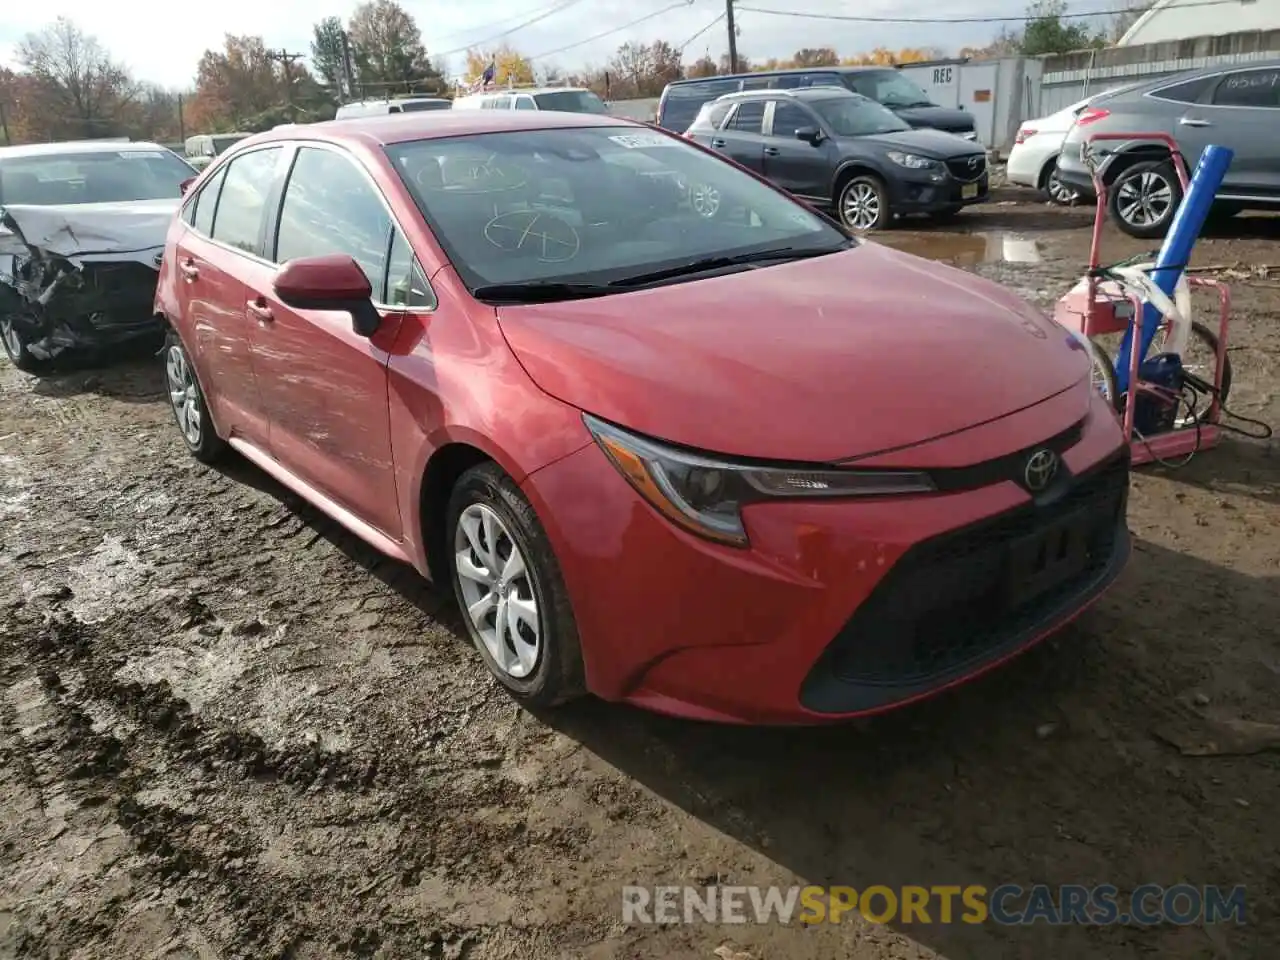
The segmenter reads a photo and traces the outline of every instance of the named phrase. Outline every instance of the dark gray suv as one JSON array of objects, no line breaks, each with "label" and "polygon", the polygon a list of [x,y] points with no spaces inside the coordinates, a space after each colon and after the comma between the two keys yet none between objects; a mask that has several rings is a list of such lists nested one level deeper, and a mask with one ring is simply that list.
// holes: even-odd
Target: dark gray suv
[{"label": "dark gray suv", "polygon": [[[1214,215],[1229,216],[1248,208],[1280,209],[1280,60],[1227,67],[1220,66],[1164,78],[1099,97],[1078,115],[1064,142],[1058,162],[1059,178],[1092,197],[1094,192],[1089,170],[1081,156],[1088,137],[1100,133],[1163,133],[1173,137],[1189,170],[1194,168],[1205,146],[1215,144],[1230,148],[1236,153],[1216,198]],[[1160,238],[1166,233],[1183,195],[1166,145],[1136,141],[1100,141],[1091,148],[1107,191],[1110,214],[1122,231],[1139,238]]]},{"label": "dark gray suv", "polygon": [[880,103],[838,87],[816,87],[800,90],[770,90],[726,95],[704,106],[684,136],[722,153],[813,205],[833,209],[847,227],[856,231],[883,229],[897,216],[920,213],[942,218],[988,198],[987,156],[980,145],[955,134],[929,129],[915,129]]}]

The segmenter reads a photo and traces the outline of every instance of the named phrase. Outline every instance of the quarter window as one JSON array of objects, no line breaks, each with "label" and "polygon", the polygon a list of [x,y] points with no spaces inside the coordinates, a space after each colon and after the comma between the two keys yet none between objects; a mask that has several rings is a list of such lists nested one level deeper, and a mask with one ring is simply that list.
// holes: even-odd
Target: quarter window
[{"label": "quarter window", "polygon": [[288,180],[281,211],[275,246],[275,261],[281,263],[295,258],[339,254],[348,254],[362,267],[375,294],[383,289],[388,244],[392,222],[381,197],[351,159],[331,150],[304,147],[299,150]]},{"label": "quarter window", "polygon": [[[251,152],[235,158],[227,166],[210,234],[214,239],[233,247],[255,254],[259,253],[259,238],[265,204],[273,184],[274,170],[282,148],[274,147]],[[198,220],[203,219],[198,211]]]},{"label": "quarter window", "polygon": [[1152,91],[1149,96],[1159,99],[1184,103],[1196,103],[1205,92],[1213,77],[1198,77]]},{"label": "quarter window", "polygon": [[392,236],[387,269],[386,289],[381,301],[387,305],[412,308],[435,308],[436,298],[406,238],[396,228]]}]

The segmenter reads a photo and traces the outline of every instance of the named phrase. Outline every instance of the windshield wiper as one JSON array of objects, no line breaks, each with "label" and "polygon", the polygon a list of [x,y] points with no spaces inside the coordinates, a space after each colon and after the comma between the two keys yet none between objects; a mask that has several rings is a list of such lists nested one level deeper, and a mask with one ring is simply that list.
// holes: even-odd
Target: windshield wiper
[{"label": "windshield wiper", "polygon": [[786,247],[739,255],[706,257],[668,268],[629,276],[612,282],[610,286],[615,288],[640,286],[661,281],[719,269],[777,260],[795,260],[822,256],[849,249],[851,245],[842,245],[834,248],[802,249]]},{"label": "windshield wiper", "polygon": [[475,288],[472,293],[478,300],[508,303],[529,303],[552,302],[601,296],[617,293],[617,288],[610,285],[551,281],[530,281],[518,283],[505,283],[482,285]]}]

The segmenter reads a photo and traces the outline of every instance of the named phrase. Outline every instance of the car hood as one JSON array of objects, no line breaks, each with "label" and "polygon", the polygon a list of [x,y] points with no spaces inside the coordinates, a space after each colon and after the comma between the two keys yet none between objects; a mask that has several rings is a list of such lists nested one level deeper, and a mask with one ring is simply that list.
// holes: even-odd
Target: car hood
[{"label": "car hood", "polygon": [[655,438],[711,452],[744,457],[813,462],[844,460],[922,442],[1011,414],[1057,394],[1088,377],[1088,361],[1072,336],[1003,288],[962,271],[869,242],[838,254],[594,299],[498,308],[498,321],[511,348],[535,383],[556,398],[607,420]]},{"label": "car hood", "polygon": [[919,128],[911,130],[871,135],[853,138],[841,138],[842,143],[865,145],[869,143],[879,145],[887,149],[895,149],[942,160],[975,155],[985,156],[985,151],[973,142],[964,139],[956,134],[934,129]]},{"label": "car hood", "polygon": [[932,105],[924,107],[900,108],[890,108],[895,113],[914,127],[924,127],[962,133],[971,132],[975,129],[974,115],[962,110]]},{"label": "car hood", "polygon": [[113,203],[38,206],[17,204],[0,207],[0,254],[24,254],[35,248],[46,255],[76,260],[111,259],[150,259],[155,248],[163,247],[169,225],[181,202],[181,197]]}]

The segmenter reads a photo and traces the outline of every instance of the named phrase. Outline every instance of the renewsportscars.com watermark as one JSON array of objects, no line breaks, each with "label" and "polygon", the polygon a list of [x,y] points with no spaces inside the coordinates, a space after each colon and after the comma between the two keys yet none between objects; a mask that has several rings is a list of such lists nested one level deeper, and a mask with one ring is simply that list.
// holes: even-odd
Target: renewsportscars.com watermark
[{"label": "renewsportscars.com watermark", "polygon": [[622,921],[629,924],[681,924],[706,923],[807,924],[837,923],[858,918],[877,924],[975,924],[1028,925],[1042,922],[1051,925],[1183,925],[1245,922],[1245,887],[1145,884],[1124,895],[1113,885],[1004,885],[989,889],[980,885],[889,886],[871,886],[861,890],[843,886],[766,887],[752,886],[627,886],[622,889]]}]

